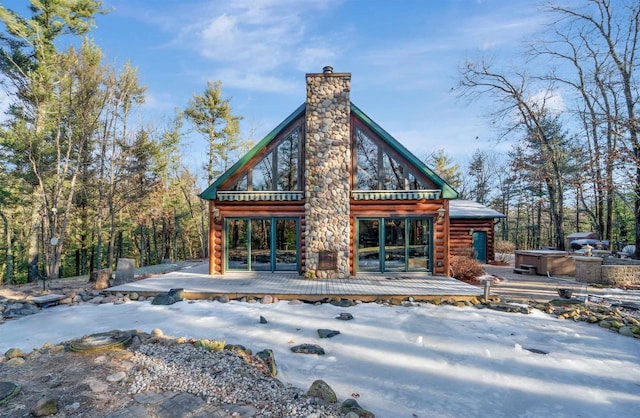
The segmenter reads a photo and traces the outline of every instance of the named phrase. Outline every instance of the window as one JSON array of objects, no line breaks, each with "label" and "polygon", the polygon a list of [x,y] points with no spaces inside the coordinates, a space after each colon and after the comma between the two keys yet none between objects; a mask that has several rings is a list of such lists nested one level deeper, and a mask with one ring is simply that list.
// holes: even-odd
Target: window
[{"label": "window", "polygon": [[361,129],[356,127],[354,145],[356,170],[355,177],[354,190],[423,190],[429,188],[421,181],[402,163],[393,157],[379,146],[376,141]]},{"label": "window", "polygon": [[299,125],[293,129],[285,136],[277,142],[277,144],[256,163],[248,168],[243,176],[224,191],[250,192],[255,191],[301,191],[301,147],[302,127]]},{"label": "window", "polygon": [[293,191],[298,190],[299,156],[300,128],[298,128],[280,142],[276,148],[277,162],[277,190],[286,191]]},{"label": "window", "polygon": [[272,190],[273,166],[273,157],[272,152],[270,152],[252,168],[252,191],[265,191]]}]

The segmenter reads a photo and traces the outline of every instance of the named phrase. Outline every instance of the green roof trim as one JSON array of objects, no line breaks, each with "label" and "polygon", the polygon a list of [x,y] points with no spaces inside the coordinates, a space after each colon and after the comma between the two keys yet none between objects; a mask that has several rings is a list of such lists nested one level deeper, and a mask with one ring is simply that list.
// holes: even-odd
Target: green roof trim
[{"label": "green roof trim", "polygon": [[[441,198],[448,199],[458,199],[458,193],[447,183],[440,177],[431,170],[419,159],[362,111],[351,102],[351,112],[357,117],[370,129],[374,132],[411,164],[413,168],[424,175],[441,189]],[[198,196],[205,200],[213,200],[217,199],[217,193],[219,188],[223,183],[240,170],[256,155],[266,147],[284,130],[296,120],[304,114],[306,109],[306,103],[303,103],[292,113],[231,167],[225,172],[213,183]]]},{"label": "green roof trim", "polygon": [[411,163],[414,168],[423,174],[442,189],[441,197],[445,199],[458,199],[458,193],[448,183],[427,167],[424,163],[408,150],[400,143],[356,106],[351,102],[351,112],[355,114],[365,125],[379,136],[391,146],[394,150]]},{"label": "green roof trim", "polygon": [[282,122],[267,135],[246,154],[240,159],[230,168],[225,172],[213,183],[199,195],[200,198],[206,200],[215,200],[217,196],[217,191],[221,184],[222,184],[239,170],[257,154],[265,148],[280,132],[288,127],[294,121],[304,114],[306,107],[306,103],[303,103]]}]

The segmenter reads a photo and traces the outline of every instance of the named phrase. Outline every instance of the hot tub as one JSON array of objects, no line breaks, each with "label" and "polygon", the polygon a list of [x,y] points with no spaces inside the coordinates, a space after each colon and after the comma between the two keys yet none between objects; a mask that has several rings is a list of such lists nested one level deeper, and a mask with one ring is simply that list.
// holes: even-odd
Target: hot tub
[{"label": "hot tub", "polygon": [[538,275],[547,275],[547,273],[554,275],[575,275],[575,261],[566,251],[548,250],[515,250],[515,268],[523,268],[520,266],[534,266]]}]

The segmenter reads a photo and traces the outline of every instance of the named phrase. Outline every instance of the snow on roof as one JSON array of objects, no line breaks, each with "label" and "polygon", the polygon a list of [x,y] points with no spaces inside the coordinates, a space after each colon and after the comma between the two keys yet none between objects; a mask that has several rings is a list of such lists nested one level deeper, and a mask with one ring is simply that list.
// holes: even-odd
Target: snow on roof
[{"label": "snow on roof", "polygon": [[566,238],[568,239],[578,239],[593,238],[597,238],[597,234],[594,232],[578,232],[570,234]]},{"label": "snow on roof", "polygon": [[506,216],[499,212],[474,201],[466,200],[450,200],[450,218],[455,219],[482,218],[505,218]]}]

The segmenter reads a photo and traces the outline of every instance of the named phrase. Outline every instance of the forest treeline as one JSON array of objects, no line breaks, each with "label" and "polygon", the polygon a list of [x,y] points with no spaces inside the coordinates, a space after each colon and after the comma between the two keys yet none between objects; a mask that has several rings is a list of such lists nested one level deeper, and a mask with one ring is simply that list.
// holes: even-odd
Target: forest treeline
[{"label": "forest treeline", "polygon": [[[101,50],[90,37],[96,15],[106,13],[100,0],[73,1],[52,0],[31,3],[27,17],[0,5],[0,81],[9,100],[0,135],[0,282],[16,282],[85,274],[98,268],[113,268],[118,257],[136,258],[139,265],[207,257],[207,204],[198,197],[203,179],[210,184],[249,144],[240,137],[239,116],[233,114],[230,101],[222,96],[222,81],[209,82],[203,91],[165,120],[141,124],[137,116],[145,105],[145,87],[141,85],[134,62],[118,68],[106,63]],[[640,6],[637,1],[585,0],[569,7],[547,4],[542,12],[552,14],[551,24],[527,46],[521,64],[514,60],[503,66],[482,57],[460,66],[459,96],[493,103],[488,114],[499,131],[498,139],[513,144],[510,152],[500,154],[477,150],[465,164],[456,163],[441,149],[426,157],[427,163],[465,197],[486,204],[508,216],[498,224],[498,237],[513,242],[517,248],[564,247],[566,232],[593,231],[617,244],[640,243],[640,158],[637,61]],[[182,160],[180,143],[188,130],[197,132],[207,144],[207,167],[194,169]]]}]

